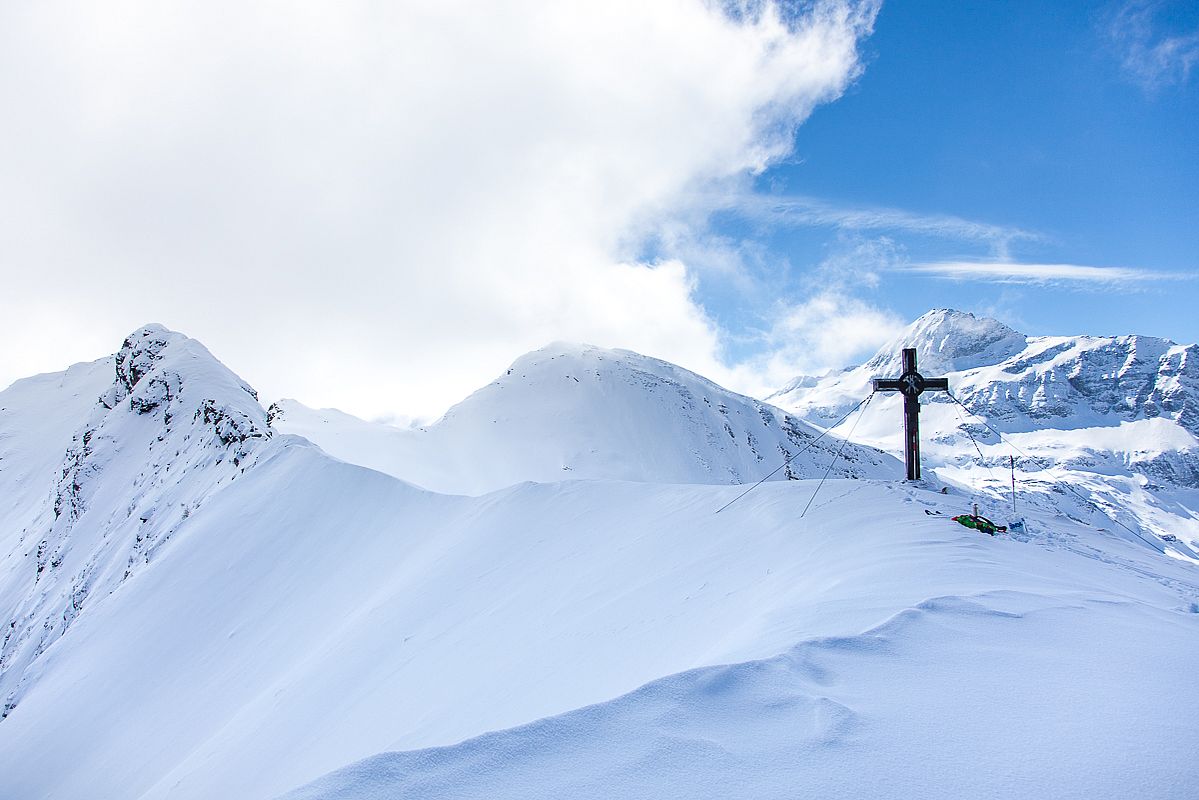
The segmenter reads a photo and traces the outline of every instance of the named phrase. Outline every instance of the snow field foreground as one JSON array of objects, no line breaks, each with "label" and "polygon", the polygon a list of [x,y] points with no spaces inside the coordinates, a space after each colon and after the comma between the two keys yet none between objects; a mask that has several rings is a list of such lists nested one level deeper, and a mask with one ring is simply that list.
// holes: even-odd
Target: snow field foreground
[{"label": "snow field foreground", "polygon": [[[1191,566],[1093,531],[1072,528],[1026,542],[989,539],[922,510],[964,501],[857,479],[829,482],[804,521],[795,520],[817,482],[767,483],[719,515],[712,513],[742,488],[591,481],[522,485],[478,498],[433,495],[376,472],[335,461],[297,437],[275,436],[248,471],[190,518],[157,561],[97,604],[42,656],[27,694],[0,727],[0,771],[10,797],[271,797],[373,753],[444,745],[616,698],[658,678],[718,664],[766,661],[670,678],[607,705],[447,750],[399,757],[410,785],[384,789],[357,774],[319,796],[354,796],[352,786],[407,796],[503,796],[503,792],[597,791],[618,777],[631,795],[652,796],[672,770],[695,774],[692,795],[761,774],[740,796],[759,796],[852,773],[861,784],[917,789],[956,774],[982,796],[1011,788],[1014,765],[987,752],[1018,753],[1034,729],[1057,733],[1056,758],[1119,765],[1127,780],[1166,789],[1193,765],[1188,748],[1199,728],[1188,712],[1199,698],[1186,669],[1199,655],[1199,593]],[[439,782],[463,755],[505,740],[521,754],[449,786]],[[1040,774],[1048,796],[1084,784],[1074,770]],[[936,769],[906,760],[960,754]]]},{"label": "snow field foreground", "polygon": [[[785,536],[798,494],[786,504],[754,498],[752,518],[743,521],[736,507],[715,518],[711,513],[736,487],[712,494],[704,487],[609,483],[527,484],[478,499],[429,494],[378,473],[334,461],[301,439],[275,436],[254,467],[191,516],[153,566],[120,586],[44,653],[20,703],[0,728],[0,768],[16,796],[266,797],[381,749],[445,744],[615,696],[656,677],[708,663],[772,654],[796,639],[803,623],[782,612],[812,592],[794,587],[812,543]],[[743,537],[726,536],[725,525],[742,525]]]},{"label": "snow field foreground", "polygon": [[284,796],[288,800],[382,800],[386,798],[679,798],[975,798],[1008,797],[1065,798],[1194,797],[1194,725],[1183,717],[1199,698],[1191,672],[1196,649],[1176,649],[1178,638],[1194,636],[1194,623],[1134,603],[1104,608],[1102,600],[1058,599],[998,591],[969,600],[957,597],[927,600],[862,635],[811,640],[775,658],[699,669],[663,679],[616,700],[446,748],[379,754]]},{"label": "snow field foreground", "polygon": [[[952,510],[962,499],[883,485],[840,481],[815,515],[784,527],[789,544],[772,554],[788,574],[778,589],[786,593],[730,654],[789,638],[799,642],[778,656],[705,667],[663,678],[611,701],[443,748],[378,754],[286,795],[287,800],[405,798],[571,798],[1016,797],[1065,798],[1192,797],[1199,772],[1193,757],[1199,690],[1192,671],[1199,654],[1199,588],[1193,568],[1118,537],[1050,518],[1033,519],[1024,541],[986,537],[922,511]],[[746,498],[732,530],[742,531],[767,514],[783,520],[812,486],[768,485]]]}]

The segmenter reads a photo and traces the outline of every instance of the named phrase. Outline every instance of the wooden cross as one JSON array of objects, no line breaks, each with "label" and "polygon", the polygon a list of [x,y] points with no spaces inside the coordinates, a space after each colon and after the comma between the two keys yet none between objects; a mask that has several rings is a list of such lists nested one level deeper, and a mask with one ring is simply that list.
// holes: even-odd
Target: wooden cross
[{"label": "wooden cross", "polygon": [[900,391],[904,396],[905,461],[908,481],[920,480],[919,419],[920,404],[918,399],[920,394],[927,390],[949,391],[948,378],[926,378],[917,371],[917,357],[915,348],[907,348],[902,351],[902,374],[898,379],[882,378],[873,378],[873,391]]}]

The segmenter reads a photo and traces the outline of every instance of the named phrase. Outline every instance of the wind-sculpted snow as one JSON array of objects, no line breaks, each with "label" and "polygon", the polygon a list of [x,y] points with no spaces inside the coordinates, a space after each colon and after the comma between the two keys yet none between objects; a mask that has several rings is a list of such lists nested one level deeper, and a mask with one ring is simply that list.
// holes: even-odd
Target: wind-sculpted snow
[{"label": "wind-sculpted snow", "polygon": [[[800,682],[779,694],[773,679],[747,693],[680,695],[681,706],[659,704],[700,677],[653,691],[646,713],[701,749],[706,728],[718,747],[735,748],[742,727],[762,742],[776,733],[831,771],[864,729],[879,764],[893,764],[913,754],[898,745],[901,717],[924,729],[939,725],[949,699],[924,707],[942,692],[962,698],[975,721],[947,732],[990,732],[989,746],[1011,753],[1028,727],[1054,708],[1088,731],[1084,750],[1114,760],[1127,739],[1099,717],[1111,709],[1085,699],[1138,673],[1138,703],[1152,712],[1191,697],[1177,662],[1194,654],[1199,594],[1194,568],[1143,546],[1049,514],[1032,515],[1027,542],[992,540],[923,510],[956,511],[969,500],[860,480],[830,481],[806,518],[797,520],[817,481],[770,482],[719,515],[712,512],[741,491],[736,487],[592,481],[522,485],[476,499],[425,493],[379,473],[334,461],[298,438],[281,436],[259,464],[193,514],[186,535],[87,615],[44,655],[38,678],[0,729],[0,770],[15,797],[270,797],[377,752],[445,745],[621,696],[657,678],[705,666],[772,658],[807,640],[833,638],[817,649],[816,670],[781,663],[782,679]],[[985,604],[1013,612],[1003,591],[1035,594],[1023,607],[1084,606],[1096,614],[1048,627],[949,629],[910,641],[908,662],[875,661],[891,647],[884,636],[840,646],[929,597],[1001,594]],[[1014,697],[1080,662],[1073,644],[1058,652],[1059,634],[1078,624],[1082,640],[1126,605],[1142,620],[1143,633],[1133,639],[1101,638],[1068,708],[1049,703],[1065,680],[1055,677],[1025,710]],[[665,761],[660,733],[621,722],[607,731],[643,757],[621,764],[628,785],[655,786],[660,769],[693,763]],[[1138,722],[1138,741],[1174,759],[1199,724],[1176,712]],[[586,735],[572,764],[603,763],[606,739]],[[987,756],[977,781],[1000,794],[1009,773]],[[503,764],[462,785],[503,787]],[[778,785],[806,767],[783,761]],[[912,706],[873,711],[914,696]],[[862,779],[886,780],[882,766]],[[824,653],[841,653],[845,662],[830,664]],[[1035,656],[999,656],[1035,647]],[[826,716],[844,705],[844,723]],[[915,691],[922,667],[929,687]],[[1028,680],[1000,680],[1022,669]]]},{"label": "wind-sculpted snow", "polygon": [[[130,334],[113,358],[18,384],[0,395],[0,405],[5,407],[3,442],[25,439],[41,469],[35,473],[20,473],[21,459],[7,453],[2,473],[6,486],[25,497],[25,506],[9,510],[0,521],[6,534],[0,583],[0,615],[6,622],[0,653],[0,691],[6,715],[18,704],[28,672],[50,645],[62,637],[90,603],[113,592],[126,579],[152,561],[211,494],[240,475],[272,432],[251,388],[222,366],[198,342],[154,324]],[[35,439],[22,429],[43,413],[54,416],[55,434]],[[58,398],[65,393],[71,398],[69,407]],[[108,372],[103,389],[98,378]],[[54,382],[58,391],[43,391]],[[74,427],[68,442],[63,435]]]},{"label": "wind-sculpted snow", "polygon": [[[788,799],[799,797],[941,798],[1042,797],[1122,800],[1131,797],[1183,798],[1191,795],[1196,774],[1189,742],[1171,734],[1178,706],[1199,701],[1189,667],[1199,655],[1199,621],[1130,605],[1101,605],[1086,601],[1051,601],[1019,593],[998,593],[975,598],[945,597],[918,603],[871,631],[854,636],[810,640],[773,659],[702,668],[660,680],[613,701],[443,748],[376,755],[286,795],[283,800],[431,800],[650,797],[666,800]],[[1101,672],[1130,677],[1118,687],[1091,683],[1097,660],[1106,663]],[[1173,635],[1164,642],[1157,632],[1190,629],[1182,649]],[[1136,690],[1137,675],[1161,681],[1150,693]]]},{"label": "wind-sculpted snow", "polygon": [[574,478],[597,478],[674,483],[753,483],[793,459],[773,476],[779,480],[821,476],[841,450],[831,474],[842,477],[890,477],[901,469],[893,459],[873,449],[846,444],[834,437],[819,439],[821,431],[774,407],[732,392],[675,365],[627,351],[558,343],[519,358],[502,376],[451,409],[442,419],[422,429],[403,429],[368,423],[333,410],[314,411],[290,400],[274,406],[273,424],[280,430],[305,436],[338,458],[374,468],[437,491],[477,494],[528,480],[545,482]]}]

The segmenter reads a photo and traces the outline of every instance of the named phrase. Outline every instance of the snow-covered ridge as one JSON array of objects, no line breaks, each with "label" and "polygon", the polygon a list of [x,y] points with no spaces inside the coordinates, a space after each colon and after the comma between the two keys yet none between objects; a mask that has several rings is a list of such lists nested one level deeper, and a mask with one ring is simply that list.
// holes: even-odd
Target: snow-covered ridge
[{"label": "snow-covered ridge", "polygon": [[[27,668],[67,631],[93,598],[104,597],[152,560],[213,493],[243,472],[272,433],[253,390],[214,358],[200,343],[158,325],[146,325],[125,339],[115,356],[60,374],[58,387],[75,399],[67,416],[52,421],[59,433],[38,438],[39,429],[22,430],[31,418],[64,412],[50,392],[38,391],[51,375],[19,382],[0,396],[5,413],[0,432],[0,486],[26,499],[27,505],[10,509],[0,520],[4,530],[0,582],[0,613],[8,622],[0,648],[0,697],[4,698],[4,715],[16,705]],[[8,467],[27,458],[43,465],[40,471],[26,472]],[[61,437],[73,426],[74,431],[65,444]]]},{"label": "snow-covered ridge", "polygon": [[[192,340],[154,326],[136,332],[114,357],[22,381],[0,394],[0,609],[10,617],[2,679],[9,714],[0,721],[0,794],[13,797],[188,798],[277,796],[356,761],[295,797],[754,797],[857,795],[960,797],[1075,794],[1114,800],[1132,795],[1183,796],[1194,780],[1189,751],[1199,690],[1188,671],[1199,653],[1199,588],[1195,552],[1174,540],[1158,547],[1120,529],[1081,502],[1048,493],[1028,506],[1025,532],[991,539],[950,520],[976,501],[992,517],[1003,509],[985,494],[902,485],[889,458],[871,481],[873,450],[848,447],[850,479],[771,481],[729,507],[760,458],[813,439],[815,431],[777,408],[735,395],[663,362],[618,351],[560,345],[529,355],[426,431],[387,430],[325,411],[308,422],[337,428],[352,447],[398,460],[430,458],[429,476],[464,481],[526,481],[477,497],[433,493],[335,458],[300,437],[274,434],[251,390]],[[1126,424],[1175,448],[1185,430],[1161,415]],[[796,468],[818,479],[834,455],[833,444]],[[1163,509],[1140,503],[1116,510],[1132,524]],[[1124,441],[1128,432],[1108,426],[1092,446]],[[274,413],[283,428],[298,406]]]},{"label": "snow-covered ridge", "polygon": [[[307,410],[287,403],[264,411],[253,389],[192,338],[149,324],[126,337],[113,357],[56,374],[19,382],[0,396],[0,484],[13,502],[1,518],[4,549],[0,585],[0,612],[9,623],[0,642],[0,691],[6,715],[19,702],[29,669],[71,626],[89,604],[108,595],[158,557],[212,495],[239,477],[261,457],[276,428],[306,433],[338,455],[445,491],[479,493],[518,483],[595,477],[685,483],[733,483],[754,480],[810,445],[778,478],[797,478],[825,469],[841,444],[832,438],[814,443],[820,432],[772,407],[732,393],[673,365],[628,352],[559,344],[518,359],[504,376],[472,395],[427,429],[403,431],[343,417],[334,437],[321,426],[308,430],[293,421]],[[897,471],[893,460],[875,450],[849,446],[840,455],[834,476],[890,476]],[[45,409],[52,432],[30,424]]]},{"label": "snow-covered ridge", "polygon": [[[586,478],[681,483],[744,483],[756,481],[793,458],[774,478],[782,480],[822,475],[843,443],[832,436],[816,441],[822,431],[775,407],[730,391],[673,364],[629,351],[558,342],[518,358],[505,373],[449,410],[439,421],[421,429],[401,429],[364,422],[336,410],[311,410],[292,400],[274,406],[272,423],[278,430],[303,435],[340,459],[371,467],[437,491],[476,494],[528,480],[541,482]],[[831,474],[840,477],[888,477],[896,474],[897,462],[874,449],[846,445]]]},{"label": "snow-covered ridge", "polygon": [[959,396],[973,410],[984,412],[1011,430],[1050,426],[1068,428],[1115,420],[1128,422],[1161,417],[1172,419],[1193,434],[1199,434],[1199,346],[1184,346],[1159,338],[1132,335],[1117,337],[1033,337],[1023,351],[974,375],[964,376]]}]

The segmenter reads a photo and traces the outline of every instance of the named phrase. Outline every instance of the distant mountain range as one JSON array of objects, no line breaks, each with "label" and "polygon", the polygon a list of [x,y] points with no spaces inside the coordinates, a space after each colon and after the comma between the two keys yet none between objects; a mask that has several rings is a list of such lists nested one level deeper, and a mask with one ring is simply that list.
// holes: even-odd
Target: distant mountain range
[{"label": "distant mountain range", "polygon": [[[1009,455],[1017,459],[1018,490],[1030,492],[1030,501],[1052,495],[1061,482],[1080,487],[1106,508],[1160,534],[1199,540],[1199,524],[1189,510],[1199,499],[1199,347],[1146,336],[1094,337],[1035,337],[1022,335],[1000,322],[944,308],[926,313],[863,365],[820,377],[801,376],[766,400],[812,423],[828,425],[870,392],[872,376],[899,376],[901,348],[916,347],[921,374],[947,378],[960,406],[938,391],[923,394],[921,422],[925,440],[924,455],[940,478],[1001,493],[1009,487]],[[901,447],[899,397],[876,397],[854,436],[859,441],[897,453]],[[1011,444],[1002,441],[995,431],[1005,434]]]}]

